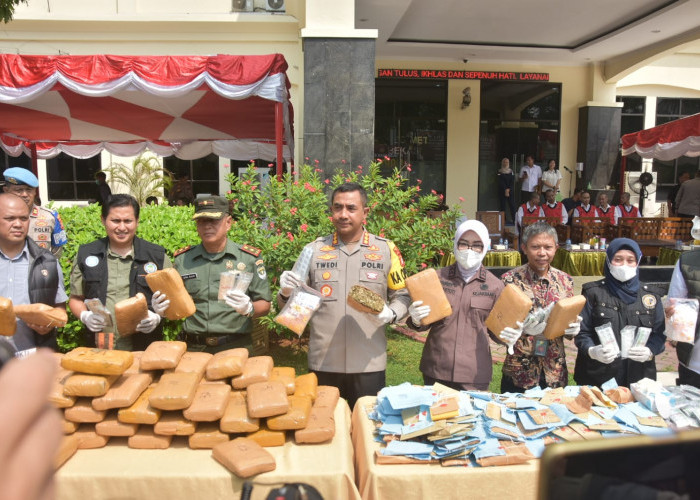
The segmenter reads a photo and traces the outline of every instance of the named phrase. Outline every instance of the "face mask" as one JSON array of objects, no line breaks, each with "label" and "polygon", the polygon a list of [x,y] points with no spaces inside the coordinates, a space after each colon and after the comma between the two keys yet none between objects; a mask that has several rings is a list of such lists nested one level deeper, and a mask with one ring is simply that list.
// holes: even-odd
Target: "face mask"
[{"label": "face mask", "polygon": [[471,270],[480,265],[483,259],[483,255],[474,251],[470,249],[465,250],[458,250],[455,255],[456,260],[464,269]]},{"label": "face mask", "polygon": [[611,275],[616,279],[621,282],[626,282],[630,280],[636,276],[637,272],[637,267],[625,265],[619,266],[611,265],[609,266]]}]

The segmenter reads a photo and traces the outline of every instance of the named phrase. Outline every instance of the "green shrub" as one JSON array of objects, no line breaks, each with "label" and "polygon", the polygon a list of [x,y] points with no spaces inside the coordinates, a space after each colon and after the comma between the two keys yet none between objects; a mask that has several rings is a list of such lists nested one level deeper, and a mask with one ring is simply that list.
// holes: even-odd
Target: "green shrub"
[{"label": "green shrub", "polygon": [[[456,209],[448,211],[440,218],[430,218],[426,213],[439,203],[436,194],[421,195],[420,186],[410,186],[400,170],[395,169],[389,177],[382,177],[381,162],[374,162],[366,168],[360,167],[351,172],[339,172],[326,180],[321,177],[322,172],[304,164],[295,175],[286,174],[279,180],[273,176],[262,187],[257,170],[253,165],[240,177],[229,175],[231,190],[228,195],[231,201],[234,220],[229,236],[236,243],[254,245],[262,250],[273,294],[277,294],[279,277],[284,270],[290,269],[304,246],[317,238],[331,233],[333,229],[328,210],[328,197],[332,189],[345,182],[358,182],[367,190],[370,209],[366,226],[369,231],[392,240],[402,252],[409,275],[435,263],[442,253],[452,247],[455,220],[462,214]],[[179,248],[200,243],[195,224],[191,219],[194,208],[187,206],[149,205],[141,208],[138,236],[165,247],[170,257]],[[61,260],[68,294],[70,270],[79,245],[106,236],[101,222],[99,204],[86,207],[62,208],[58,210],[64,222],[68,238]],[[80,344],[82,324],[70,314],[69,322],[59,336],[59,346],[66,351]],[[278,332],[287,331],[272,321],[278,311],[274,299],[270,314],[260,320],[270,329]],[[179,328],[178,322],[165,322],[166,338],[174,338]]]}]

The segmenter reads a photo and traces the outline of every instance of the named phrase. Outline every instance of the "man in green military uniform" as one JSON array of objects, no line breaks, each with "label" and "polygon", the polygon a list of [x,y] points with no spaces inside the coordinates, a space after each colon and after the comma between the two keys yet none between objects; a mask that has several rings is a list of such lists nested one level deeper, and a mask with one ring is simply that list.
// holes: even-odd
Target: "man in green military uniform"
[{"label": "man in green military uniform", "polygon": [[[252,319],[269,313],[271,296],[266,271],[260,250],[249,245],[239,245],[229,240],[227,236],[232,224],[228,200],[219,196],[211,196],[195,200],[195,213],[193,218],[196,222],[201,244],[183,249],[175,254],[174,267],[181,274],[187,290],[192,297],[197,309],[194,315],[185,320],[181,339],[188,343],[188,350],[214,353],[236,347],[252,348]],[[222,272],[235,271],[252,273],[253,277],[246,293],[239,291],[229,291],[224,296],[224,300],[219,300],[219,289]],[[166,299],[155,312],[163,315],[169,304]]]}]

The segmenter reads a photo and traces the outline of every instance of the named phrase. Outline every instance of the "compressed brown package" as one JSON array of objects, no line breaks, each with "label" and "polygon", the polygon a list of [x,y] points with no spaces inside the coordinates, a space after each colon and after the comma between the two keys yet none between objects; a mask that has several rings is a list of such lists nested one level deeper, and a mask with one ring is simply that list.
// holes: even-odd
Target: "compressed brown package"
[{"label": "compressed brown package", "polygon": [[194,399],[189,407],[183,411],[183,415],[188,419],[199,422],[210,422],[218,420],[222,417],[228,404],[231,388],[228,384],[214,383],[201,383],[197,386]]},{"label": "compressed brown package", "polygon": [[68,318],[66,308],[55,308],[46,304],[38,303],[28,304],[14,305],[14,314],[23,321],[28,324],[32,324],[44,326],[62,327],[66,325]]},{"label": "compressed brown package", "polygon": [[83,373],[99,375],[120,375],[133,363],[133,353],[126,351],[110,350],[82,347],[78,347],[67,353],[61,358],[61,366],[65,369]]},{"label": "compressed brown package", "polygon": [[95,431],[98,435],[110,437],[128,437],[133,435],[137,432],[138,424],[134,424],[119,422],[116,413],[108,415],[103,421],[95,424]]},{"label": "compressed brown package", "polygon": [[142,373],[140,369],[140,360],[143,355],[144,351],[132,351],[133,361],[129,368],[123,373],[126,374]]},{"label": "compressed brown package", "polygon": [[199,376],[195,373],[166,373],[161,376],[160,380],[155,387],[149,398],[149,402],[152,407],[163,410],[181,410],[189,407],[193,401],[199,380]]},{"label": "compressed brown package", "polygon": [[172,440],[172,435],[155,435],[153,432],[153,428],[149,426],[140,426],[138,431],[134,435],[129,437],[127,443],[129,448],[140,449],[168,449]]},{"label": "compressed brown package", "polygon": [[511,283],[506,286],[497,300],[485,322],[486,328],[498,336],[505,327],[518,328],[517,321],[523,322],[531,310],[533,304],[531,299],[518,287]]},{"label": "compressed brown package", "polygon": [[103,396],[119,377],[115,375],[110,376],[79,374],[74,374],[66,379],[64,386],[64,395],[68,396],[85,397],[98,397]]},{"label": "compressed brown package", "polygon": [[67,379],[73,375],[73,372],[60,367],[59,367],[56,372],[51,390],[49,394],[49,401],[57,408],[67,408],[73,406],[77,397],[69,396],[64,395],[64,386]]},{"label": "compressed brown package", "polygon": [[188,439],[188,444],[191,449],[211,449],[218,444],[228,442],[229,440],[229,435],[220,431],[218,423],[208,422],[198,425],[197,429]]},{"label": "compressed brown package", "polygon": [[73,406],[64,410],[64,418],[67,420],[78,423],[96,423],[104,420],[106,413],[105,411],[98,411],[93,409],[90,398],[79,398]]},{"label": "compressed brown package", "polygon": [[317,408],[326,408],[328,412],[332,415],[340,398],[339,389],[334,386],[322,386],[317,387],[317,396],[314,402],[313,406]]},{"label": "compressed brown package", "polygon": [[136,333],[136,328],[140,322],[148,316],[148,307],[145,295],[139,292],[134,296],[117,302],[114,307],[114,312],[116,319],[116,325],[119,332],[120,336],[127,336]]},{"label": "compressed brown package", "polygon": [[241,374],[248,358],[248,350],[245,348],[234,348],[216,353],[206,366],[206,378],[209,380],[218,380],[236,376]]},{"label": "compressed brown package", "polygon": [[92,399],[92,407],[97,410],[107,410],[117,408],[126,408],[132,405],[137,399],[148,387],[153,381],[153,375],[150,373],[137,373],[133,374],[124,374],[112,385],[104,396]]},{"label": "compressed brown package", "polygon": [[632,402],[636,401],[629,388],[621,386],[606,390],[604,394],[611,400],[616,403],[621,404]]},{"label": "compressed brown package", "polygon": [[296,430],[294,435],[296,444],[318,444],[331,440],[335,433],[335,423],[333,415],[329,413],[327,408],[321,408],[313,407],[309,414],[307,426],[303,429]]},{"label": "compressed brown package", "polygon": [[569,328],[569,324],[575,322],[577,317],[583,309],[586,303],[586,298],[580,294],[575,296],[558,300],[553,307],[547,320],[547,324],[543,333],[546,338],[550,340],[564,335],[564,330]]},{"label": "compressed brown package", "polygon": [[11,299],[4,297],[0,297],[0,335],[7,336],[13,336],[16,331],[16,317]]},{"label": "compressed brown package", "polygon": [[72,434],[78,429],[79,425],[78,423],[73,422],[63,419],[62,422],[62,432],[67,435]]},{"label": "compressed brown package", "polygon": [[173,369],[166,370],[166,372],[174,371],[175,372],[179,372],[196,373],[201,379],[204,375],[209,361],[213,358],[212,354],[204,352],[185,352],[180,359],[177,366]]},{"label": "compressed brown package", "polygon": [[296,375],[294,367],[273,367],[270,377],[269,381],[278,381],[282,382],[285,386],[286,391],[288,395],[294,394],[295,390],[295,381]]},{"label": "compressed brown package", "polygon": [[246,397],[248,410],[248,414],[252,417],[257,418],[269,417],[283,414],[287,412],[289,408],[289,403],[284,384],[278,381],[274,382],[267,381],[252,384],[247,387],[247,393]]},{"label": "compressed brown package", "polygon": [[190,436],[196,431],[197,425],[196,423],[184,417],[181,411],[173,411],[171,412],[164,412],[156,424],[154,425],[153,432],[158,435],[165,435]]},{"label": "compressed brown package", "polygon": [[247,478],[260,473],[272,471],[277,467],[273,456],[257,443],[249,438],[240,437],[231,441],[219,444],[214,447],[212,451],[212,456],[229,470],[241,478]]},{"label": "compressed brown package", "polygon": [[187,291],[180,275],[174,268],[168,268],[150,273],[145,276],[146,281],[150,289],[154,292],[159,291],[167,296],[170,303],[168,308],[165,312],[165,318],[172,320],[176,320],[186,318],[192,315],[196,312],[196,307],[191,297]]},{"label": "compressed brown package", "polygon": [[348,293],[347,300],[348,305],[361,312],[365,313],[378,314],[382,311],[385,304],[384,300],[380,295],[366,287],[359,285],[353,285]]},{"label": "compressed brown package", "polygon": [[315,373],[311,372],[311,373],[300,375],[295,378],[295,390],[294,394],[300,396],[307,396],[311,398],[312,402],[316,400],[318,387],[318,380]]},{"label": "compressed brown package", "polygon": [[242,374],[232,379],[232,385],[234,389],[245,389],[248,385],[259,382],[264,382],[268,380],[274,364],[273,359],[269,356],[257,356],[248,358],[245,362]]},{"label": "compressed brown package", "polygon": [[247,405],[244,393],[237,391],[233,391],[230,395],[229,401],[224,413],[220,420],[220,429],[226,433],[247,433],[256,431],[260,428],[259,419],[250,417],[247,412]]},{"label": "compressed brown package", "polygon": [[71,435],[77,439],[78,445],[78,449],[95,449],[105,447],[110,438],[107,436],[98,435],[95,431],[95,426],[92,424],[82,424],[74,434]]},{"label": "compressed brown package", "polygon": [[270,430],[298,430],[306,427],[308,421],[308,417],[312,407],[312,403],[310,398],[306,396],[291,395],[289,398],[289,409],[285,414],[273,417],[267,418],[266,424]]},{"label": "compressed brown package", "polygon": [[155,341],[148,346],[141,358],[140,365],[140,370],[156,370],[176,368],[180,360],[187,349],[187,343],[179,341]]},{"label": "compressed brown package", "polygon": [[258,431],[247,435],[247,437],[264,447],[269,447],[284,446],[286,439],[286,435],[284,431],[274,430],[270,430],[264,423]]},{"label": "compressed brown package", "polygon": [[78,451],[78,437],[73,434],[70,435],[63,436],[57,452],[54,458],[54,469],[57,470],[70,458]]},{"label": "compressed brown package", "polygon": [[147,424],[153,425],[157,422],[161,415],[161,410],[152,407],[149,403],[149,398],[155,387],[155,384],[147,388],[130,407],[119,409],[118,414],[119,421],[124,423]]},{"label": "compressed brown package", "polygon": [[430,306],[431,310],[429,315],[421,320],[421,325],[428,325],[447,317],[452,314],[452,308],[446,296],[439,278],[435,269],[429,268],[405,279],[406,287],[410,295],[412,302],[418,301],[422,301],[424,306],[426,305]]}]

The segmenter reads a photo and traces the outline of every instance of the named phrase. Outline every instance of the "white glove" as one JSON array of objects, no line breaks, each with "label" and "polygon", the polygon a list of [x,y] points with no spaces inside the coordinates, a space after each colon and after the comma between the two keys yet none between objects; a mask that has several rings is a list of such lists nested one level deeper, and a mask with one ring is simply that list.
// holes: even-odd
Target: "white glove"
[{"label": "white glove", "polygon": [[617,356],[614,352],[612,348],[599,345],[595,345],[597,346],[590,347],[588,351],[588,355],[593,359],[605,364],[610,364]]},{"label": "white glove", "polygon": [[164,318],[165,313],[169,306],[170,302],[166,295],[160,292],[161,291],[156,291],[153,295],[151,300],[151,304],[155,313]]},{"label": "white glove", "polygon": [[154,312],[149,310],[146,318],[140,321],[136,328],[137,332],[145,333],[149,333],[153,331],[157,327],[161,320],[161,316]]},{"label": "white glove", "polygon": [[627,358],[633,361],[642,363],[651,360],[652,356],[652,352],[648,347],[644,346],[640,346],[638,347],[632,347],[628,349]]},{"label": "white glove", "polygon": [[82,323],[84,323],[89,330],[95,333],[101,332],[105,325],[105,321],[103,317],[94,313],[90,311],[86,310],[80,314],[80,319]]},{"label": "white glove", "polygon": [[527,318],[523,324],[523,334],[534,336],[539,335],[545,330],[546,326],[546,321],[539,322],[536,320],[530,320],[529,322]]},{"label": "white glove", "polygon": [[564,335],[575,336],[580,332],[582,318],[581,316],[577,316],[576,321],[569,324],[569,328],[565,329],[564,331]]},{"label": "white glove", "polygon": [[415,301],[408,307],[408,312],[414,325],[419,326],[421,325],[421,320],[425,318],[430,314],[431,310],[430,306],[428,305],[423,306],[423,301]]},{"label": "white glove", "polygon": [[505,342],[508,346],[508,354],[512,355],[514,354],[513,347],[514,345],[521,336],[523,332],[523,323],[519,321],[515,323],[518,325],[518,328],[507,327],[502,330],[499,335],[499,338]]},{"label": "white glove", "polygon": [[240,291],[229,291],[226,295],[225,303],[232,308],[241,315],[246,316],[250,315],[253,309],[253,305],[251,300],[249,296],[244,293]]},{"label": "white glove", "polygon": [[299,287],[302,283],[301,278],[297,274],[292,271],[284,271],[280,277],[280,294],[284,297],[289,297],[289,296],[295,288]]},{"label": "white glove", "polygon": [[367,313],[375,324],[379,326],[392,322],[394,319],[394,312],[387,306],[389,305],[384,304],[383,310],[378,314]]}]

